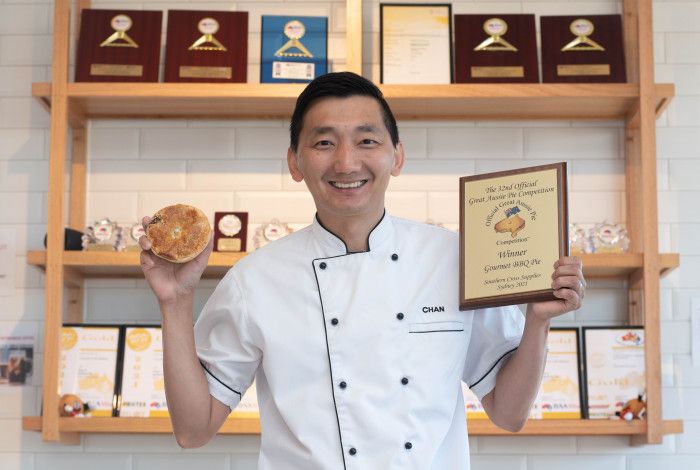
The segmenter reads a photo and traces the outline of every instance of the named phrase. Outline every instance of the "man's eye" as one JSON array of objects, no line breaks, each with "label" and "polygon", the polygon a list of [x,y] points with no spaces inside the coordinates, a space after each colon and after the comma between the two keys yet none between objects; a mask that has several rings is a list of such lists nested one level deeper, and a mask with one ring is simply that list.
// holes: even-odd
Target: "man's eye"
[{"label": "man's eye", "polygon": [[377,143],[377,141],[372,139],[363,139],[361,142],[362,145],[373,145]]},{"label": "man's eye", "polygon": [[322,141],[318,141],[314,146],[317,148],[326,148],[332,145],[331,141],[327,140],[320,140]]}]

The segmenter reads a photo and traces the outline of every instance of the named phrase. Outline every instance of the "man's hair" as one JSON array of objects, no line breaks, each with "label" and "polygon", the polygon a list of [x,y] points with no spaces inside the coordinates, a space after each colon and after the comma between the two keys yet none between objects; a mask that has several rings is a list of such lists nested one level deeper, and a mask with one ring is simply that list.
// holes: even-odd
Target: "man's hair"
[{"label": "man's hair", "polygon": [[297,151],[299,140],[305,114],[314,102],[320,99],[329,97],[344,98],[355,96],[367,96],[376,100],[381,107],[384,123],[390,135],[394,147],[398,144],[399,140],[398,130],[395,118],[392,112],[378,87],[368,80],[361,76],[351,72],[336,72],[319,76],[308,85],[299,96],[290,122],[290,146],[295,153]]}]

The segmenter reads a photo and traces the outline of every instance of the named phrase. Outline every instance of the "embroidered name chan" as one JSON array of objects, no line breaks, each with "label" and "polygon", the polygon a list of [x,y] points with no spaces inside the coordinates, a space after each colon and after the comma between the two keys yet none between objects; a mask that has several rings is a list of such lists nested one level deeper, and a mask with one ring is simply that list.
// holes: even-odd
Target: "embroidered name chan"
[{"label": "embroidered name chan", "polygon": [[425,306],[421,309],[423,313],[430,313],[445,312],[445,307],[443,306]]}]

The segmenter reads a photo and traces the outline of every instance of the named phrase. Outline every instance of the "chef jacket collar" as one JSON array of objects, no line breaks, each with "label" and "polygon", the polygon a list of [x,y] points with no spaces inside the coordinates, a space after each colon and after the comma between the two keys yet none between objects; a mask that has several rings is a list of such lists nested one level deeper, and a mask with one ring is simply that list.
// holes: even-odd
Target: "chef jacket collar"
[{"label": "chef jacket collar", "polygon": [[[316,239],[325,247],[331,250],[330,256],[334,256],[352,253],[349,252],[345,243],[341,238],[322,225],[317,213],[314,218],[312,226],[312,231]],[[368,238],[368,251],[378,247],[389,237],[392,229],[391,221],[385,210],[380,220],[370,232]]]}]

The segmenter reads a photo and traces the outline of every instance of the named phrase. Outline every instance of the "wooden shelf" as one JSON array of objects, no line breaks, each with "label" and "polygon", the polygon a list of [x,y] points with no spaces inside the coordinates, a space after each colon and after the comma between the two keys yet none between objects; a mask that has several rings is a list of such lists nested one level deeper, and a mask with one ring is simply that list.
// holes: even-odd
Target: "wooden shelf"
[{"label": "wooden shelf", "polygon": [[[639,98],[639,86],[635,84],[452,84],[448,85],[380,85],[397,119],[499,119],[623,119],[636,110]],[[299,92],[304,88],[304,84],[199,84],[177,83],[68,83],[67,91],[71,122],[80,123],[91,118],[227,118],[250,119],[289,119]],[[674,84],[656,84],[655,89],[657,114],[661,112],[674,94]],[[51,105],[51,83],[33,83],[32,95],[49,109]]]},{"label": "wooden shelf", "polygon": [[[100,278],[127,278],[142,277],[138,252],[105,252],[83,251],[65,251],[63,255],[64,266],[71,268],[73,272],[83,277]],[[630,275],[634,271],[643,267],[643,254],[588,254],[580,255],[583,261],[585,275],[592,278],[624,278]],[[213,252],[209,260],[209,264],[204,273],[203,278],[221,278],[229,268],[246,255],[246,253],[221,253]],[[679,265],[679,255],[674,253],[660,254],[660,271],[662,276]],[[46,260],[46,251],[27,251],[27,258],[28,264],[45,268]]]},{"label": "wooden shelf", "polygon": [[[500,429],[488,420],[468,420],[469,435],[474,436],[517,435],[572,435],[643,435],[646,431],[646,422],[641,420],[628,422],[619,420],[530,420],[520,432],[513,433]],[[88,432],[93,433],[172,433],[171,421],[167,418],[59,418],[59,428],[61,432],[76,433]],[[222,427],[219,434],[260,434],[260,423],[258,418],[245,416],[228,419]],[[663,420],[663,434],[678,434],[683,432],[683,422],[679,420]],[[41,431],[41,417],[24,417],[22,429],[30,431]]]}]

